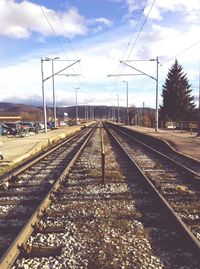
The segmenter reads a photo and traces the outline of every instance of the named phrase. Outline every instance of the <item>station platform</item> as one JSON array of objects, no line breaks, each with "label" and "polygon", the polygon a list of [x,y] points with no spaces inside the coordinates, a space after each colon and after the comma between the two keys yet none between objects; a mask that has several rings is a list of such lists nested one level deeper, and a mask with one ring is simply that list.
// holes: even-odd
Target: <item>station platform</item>
[{"label": "station platform", "polygon": [[3,153],[4,159],[0,161],[0,175],[1,175],[13,168],[24,161],[32,157],[46,148],[61,141],[61,140],[74,134],[81,130],[85,126],[92,124],[90,123],[87,124],[74,126],[68,126],[62,127],[58,129],[50,130],[45,134],[42,130],[39,134],[31,133],[23,137],[18,137],[18,136],[11,138],[4,136],[0,139],[3,143]]},{"label": "station platform", "polygon": [[200,161],[200,137],[197,137],[197,132],[189,132],[178,130],[167,130],[159,129],[158,132],[155,132],[155,129],[151,128],[144,127],[138,126],[127,126],[125,125],[126,128],[129,128],[139,132],[153,136],[163,140],[168,143],[171,147],[177,151],[195,159],[199,161]]}]

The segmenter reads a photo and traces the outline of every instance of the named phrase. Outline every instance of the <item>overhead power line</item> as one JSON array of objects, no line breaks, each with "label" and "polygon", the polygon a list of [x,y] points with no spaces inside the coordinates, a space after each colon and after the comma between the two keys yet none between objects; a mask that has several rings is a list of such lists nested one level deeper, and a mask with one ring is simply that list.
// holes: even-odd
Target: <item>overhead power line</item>
[{"label": "overhead power line", "polygon": [[126,60],[128,60],[130,56],[137,41],[144,27],[144,25],[145,25],[151,11],[154,5],[156,0],[154,0],[152,3],[148,13],[146,16],[144,21],[140,29],[140,30],[137,35],[132,47]]},{"label": "overhead power line", "polygon": [[[153,0],[153,1],[149,10],[146,16],[145,17],[145,18],[137,35],[135,40],[134,41],[131,49],[126,59],[127,60],[128,60],[138,39],[144,27],[144,26],[146,23],[150,13],[151,12],[154,5],[156,1],[157,0]],[[139,22],[139,20],[130,39],[130,41],[128,45],[126,50],[128,49],[129,45],[132,40],[133,34],[134,34],[136,29]],[[147,1],[146,1],[141,14],[140,18],[141,18],[144,11],[146,7]],[[115,87],[116,89],[116,84],[117,84],[119,80],[118,76],[115,81]],[[117,73],[121,73],[123,69],[123,66],[122,68],[119,72],[118,70]],[[125,57],[125,52],[124,55]]]},{"label": "overhead power line", "polygon": [[[146,7],[148,0],[146,0],[146,1],[142,9],[138,20],[137,21],[137,22],[131,35],[129,42],[128,42],[125,50],[123,54],[122,59],[124,59],[126,55],[126,53],[128,50],[130,46],[134,35],[141,19],[144,11]],[[119,73],[120,75],[123,69],[123,67],[120,63],[118,67],[117,74]],[[119,77],[116,77],[115,82],[115,87],[113,88],[116,88],[116,86],[119,80]],[[121,66],[121,71],[120,69]]]},{"label": "overhead power line", "polygon": [[[44,10],[40,4],[39,5],[39,6],[49,26],[52,31],[55,38],[60,48],[67,60],[68,60],[68,58],[64,48],[58,36],[53,28],[52,24],[51,24],[50,20]],[[59,20],[63,28],[65,34],[66,36],[66,33],[63,25],[58,16],[57,17]],[[81,82],[78,76],[76,76],[76,77],[79,82],[80,84]],[[74,69],[74,67],[72,67],[72,68],[74,72],[75,73],[76,73]]]},{"label": "overhead power line", "polygon": [[[57,17],[62,28],[64,34],[67,39],[69,44],[71,48],[71,50],[76,58],[78,58],[76,54],[73,46],[72,43],[71,39],[69,38],[66,31],[62,21],[58,15]],[[83,69],[81,65],[81,62],[79,62],[80,69],[82,74],[83,74]],[[82,84],[79,78],[77,77],[78,80],[80,84]]]},{"label": "overhead power line", "polygon": [[187,51],[194,47],[200,43],[200,40],[198,40],[198,41],[188,47],[179,53],[169,59],[162,64],[163,65],[170,61],[183,54]]},{"label": "overhead power line", "polygon": [[52,26],[48,17],[43,9],[41,5],[39,5],[40,8],[49,26],[52,31],[54,36],[57,41],[58,44],[60,48],[66,57],[66,55],[65,51],[57,35]]},{"label": "overhead power line", "polygon": [[124,59],[127,51],[128,51],[129,46],[130,46],[134,35],[140,21],[142,17],[144,11],[146,7],[147,3],[148,0],[146,0],[146,1],[142,9],[138,20],[137,21],[137,22],[132,33],[129,41],[126,48],[124,53],[122,57],[122,59]]}]

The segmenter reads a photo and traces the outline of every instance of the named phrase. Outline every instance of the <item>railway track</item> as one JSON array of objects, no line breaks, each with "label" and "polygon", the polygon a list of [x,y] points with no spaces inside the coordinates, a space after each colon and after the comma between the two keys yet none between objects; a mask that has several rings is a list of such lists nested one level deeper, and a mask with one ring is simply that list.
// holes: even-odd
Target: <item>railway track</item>
[{"label": "railway track", "polygon": [[[187,164],[190,163],[190,168],[182,164],[186,161],[183,155],[183,160],[180,164],[176,159],[175,161],[176,151],[173,158],[169,158],[168,154],[165,155],[167,148],[161,152],[158,151],[158,146],[155,151],[155,144],[153,148],[134,138],[134,134],[126,133],[122,128],[118,129],[117,127],[111,127],[120,142],[125,148],[135,162],[140,168],[144,175],[147,176],[157,189],[165,198],[176,213],[183,221],[187,225],[199,242],[200,240],[200,206],[199,202],[200,198],[200,180],[198,172],[200,168],[200,164],[193,160],[187,160]],[[172,155],[171,150],[169,150],[171,157]],[[179,160],[182,158],[179,154]],[[193,171],[192,168],[196,168]]]},{"label": "railway track", "polygon": [[118,126],[114,126],[116,127],[123,132],[124,132],[135,140],[145,144],[145,145],[149,145],[154,149],[164,154],[164,155],[188,168],[188,170],[192,171],[194,175],[195,176],[200,177],[200,161],[197,160],[188,156],[184,155],[179,152],[176,151],[169,146],[166,142],[159,139],[143,133],[135,131],[135,130],[123,127],[124,126]]},{"label": "railway track", "polygon": [[[68,139],[52,149],[24,165],[5,176],[1,178],[0,185],[0,254],[2,258],[6,251],[21,231],[26,224],[30,217],[38,207],[42,200],[52,187],[83,143],[93,129],[88,128]],[[0,268],[6,268],[9,258]]]},{"label": "railway track", "polygon": [[127,154],[127,148],[123,149],[124,145],[119,146],[112,136],[103,131],[104,148],[106,158],[105,183],[102,179],[102,165],[101,154],[102,144],[99,127],[85,142],[56,182],[41,204],[39,209],[34,214],[38,216],[33,228],[30,221],[25,224],[23,232],[20,236],[21,243],[20,248],[9,263],[9,256],[13,246],[7,251],[1,261],[0,268],[8,268],[12,266],[13,269],[26,268],[105,268],[139,268],[143,269],[152,268],[158,269],[163,268],[198,268],[199,249],[194,240],[188,235],[167,206],[163,198],[138,168]]}]

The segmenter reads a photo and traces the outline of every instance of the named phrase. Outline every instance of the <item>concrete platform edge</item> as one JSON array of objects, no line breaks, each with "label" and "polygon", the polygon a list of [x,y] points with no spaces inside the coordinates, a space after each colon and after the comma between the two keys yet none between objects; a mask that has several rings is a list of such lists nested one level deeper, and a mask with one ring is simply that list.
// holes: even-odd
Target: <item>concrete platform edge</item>
[{"label": "concrete platform edge", "polygon": [[12,161],[8,163],[2,163],[1,165],[5,167],[9,167],[9,169],[11,169],[24,161],[28,160],[29,159],[39,153],[51,146],[56,144],[62,140],[80,131],[82,126],[80,126],[75,129],[76,130],[63,130],[63,133],[55,135],[55,136],[48,138],[36,143],[33,147],[24,154],[18,157],[17,157]]}]

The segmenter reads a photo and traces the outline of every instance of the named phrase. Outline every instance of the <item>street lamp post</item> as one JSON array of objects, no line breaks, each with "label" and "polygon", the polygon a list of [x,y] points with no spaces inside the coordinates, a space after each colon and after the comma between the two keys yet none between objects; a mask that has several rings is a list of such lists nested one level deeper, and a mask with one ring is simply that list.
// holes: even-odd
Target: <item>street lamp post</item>
[{"label": "street lamp post", "polygon": [[60,57],[51,58],[47,57],[44,59],[47,61],[51,61],[52,63],[52,79],[53,95],[53,108],[54,114],[53,112],[54,116],[54,127],[57,127],[57,123],[56,108],[56,103],[55,94],[55,90],[54,75],[54,60],[56,60],[60,58]]},{"label": "street lamp post", "polygon": [[51,59],[52,63],[52,78],[53,92],[53,103],[54,117],[54,126],[56,129],[57,125],[57,121],[56,108],[56,103],[55,94],[54,79],[54,60],[59,59],[59,57],[54,57],[56,58]]},{"label": "street lamp post", "polygon": [[42,83],[42,91],[43,101],[43,105],[44,121],[44,130],[46,134],[47,132],[47,121],[46,106],[46,101],[44,87],[44,78],[43,67],[43,63],[44,59],[42,57],[41,60],[41,67]]},{"label": "street lamp post", "polygon": [[77,90],[80,88],[78,87],[73,89],[75,90],[76,107],[76,126],[78,122],[78,109],[77,100],[78,102],[77,97]]},{"label": "street lamp post", "polygon": [[155,130],[157,133],[158,129],[158,63],[159,65],[158,57],[155,58],[157,59],[150,59],[150,61],[156,61],[156,80],[155,78],[156,82],[156,104],[155,119]]},{"label": "street lamp post", "polygon": [[113,122],[114,118],[114,107],[112,101],[111,103],[111,119]]},{"label": "street lamp post", "polygon": [[116,117],[115,114],[115,104],[113,107],[113,120],[114,122]]},{"label": "street lamp post", "polygon": [[199,104],[198,111],[199,109],[198,114],[198,126],[197,135],[199,138],[200,134],[200,63],[199,65]]},{"label": "street lamp post", "polygon": [[87,123],[87,106],[85,104],[85,120]]},{"label": "street lamp post", "polygon": [[112,103],[112,122],[114,119],[114,107]]},{"label": "street lamp post", "polygon": [[57,59],[59,59],[59,57],[51,58],[47,57],[43,58],[45,59],[41,58],[41,65],[42,81],[42,88],[43,102],[44,118],[44,124],[45,134],[47,131],[47,120],[46,105],[46,101],[44,87],[44,81],[47,79],[44,79],[43,70],[43,61],[52,61],[52,78],[53,94],[53,101],[54,117],[54,126],[57,127],[56,120],[56,110],[55,99],[55,95],[54,78],[54,68],[53,61]]},{"label": "street lamp post", "polygon": [[126,107],[127,105],[126,109],[127,107],[126,112],[126,122],[128,126],[129,124],[129,115],[128,100],[128,81],[124,81],[122,82],[126,83]]},{"label": "street lamp post", "polygon": [[117,119],[117,123],[119,123],[119,94],[115,94],[118,98],[118,104],[117,102],[118,106]]}]

